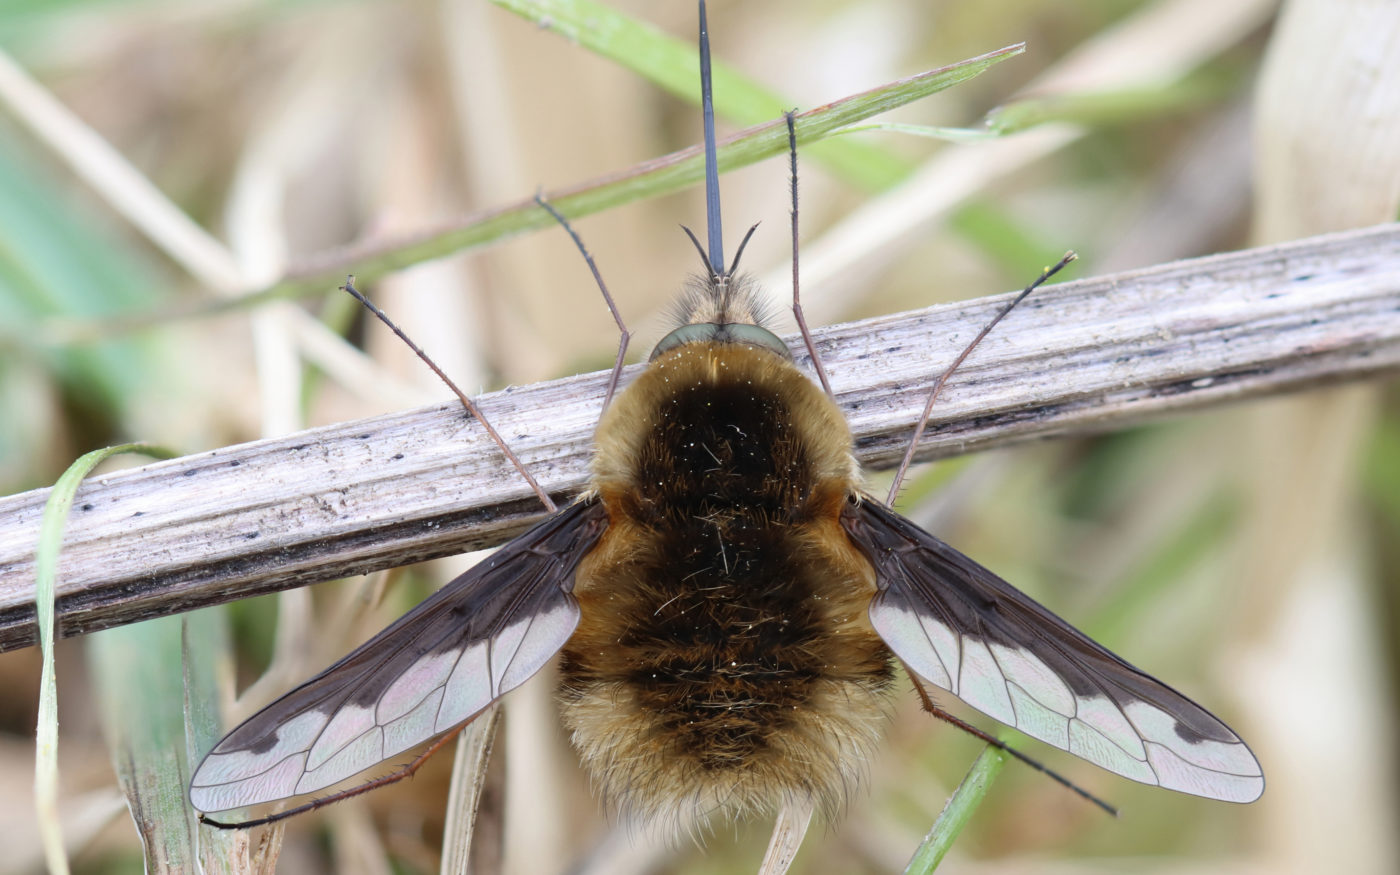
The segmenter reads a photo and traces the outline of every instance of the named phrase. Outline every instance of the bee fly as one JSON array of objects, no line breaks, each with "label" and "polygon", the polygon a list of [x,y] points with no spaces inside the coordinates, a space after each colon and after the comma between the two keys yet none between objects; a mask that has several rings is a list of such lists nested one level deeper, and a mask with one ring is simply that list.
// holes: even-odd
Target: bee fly
[{"label": "bee fly", "polygon": [[464,724],[561,654],[561,717],[588,772],[606,797],[643,816],[676,820],[770,812],[792,803],[831,812],[839,807],[878,745],[899,660],[919,687],[927,681],[1005,724],[1133,780],[1214,799],[1249,803],[1263,792],[1262,770],[1248,748],[1227,726],[1190,700],[1109,652],[989,571],[864,493],[848,427],[831,395],[797,369],[787,345],[766,328],[751,284],[722,257],[703,0],[700,5],[710,233],[704,273],[681,297],[676,328],[657,345],[644,372],[609,405],[598,426],[589,490],[437,592],[364,645],[238,726],[207,755],[193,777],[189,798],[200,811],[221,811],[319,791]]}]

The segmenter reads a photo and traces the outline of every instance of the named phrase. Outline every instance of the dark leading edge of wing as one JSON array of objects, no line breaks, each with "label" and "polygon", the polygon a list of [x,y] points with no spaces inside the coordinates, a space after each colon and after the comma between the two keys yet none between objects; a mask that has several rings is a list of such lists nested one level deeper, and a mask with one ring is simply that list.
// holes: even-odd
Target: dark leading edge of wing
[{"label": "dark leading edge of wing", "polygon": [[1263,792],[1262,769],[1246,745],[1222,722],[1181,694],[1126,663],[987,570],[876,501],[849,502],[842,515],[844,529],[875,566],[879,590],[870,607],[872,625],[893,651],[920,676],[953,694],[989,716],[1125,777],[1199,796],[1237,802],[1251,802]]},{"label": "dark leading edge of wing", "polygon": [[209,812],[268,802],[323,789],[463,723],[538,671],[571,636],[580,614],[571,592],[575,568],[606,528],[606,515],[597,501],[583,501],[561,510],[461,575],[349,655],[245,721],[214,748],[195,772],[189,796],[196,809]]}]

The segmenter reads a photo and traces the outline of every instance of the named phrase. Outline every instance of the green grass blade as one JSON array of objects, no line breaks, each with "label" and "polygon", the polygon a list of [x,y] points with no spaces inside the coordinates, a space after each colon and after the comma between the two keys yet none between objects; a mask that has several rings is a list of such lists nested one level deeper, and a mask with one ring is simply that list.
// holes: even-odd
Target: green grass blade
[{"label": "green grass blade", "polygon": [[[169,816],[191,820],[195,817],[187,802],[186,793],[192,768],[220,739],[226,728],[217,706],[221,700],[219,665],[228,661],[233,650],[226,604],[184,614],[181,620],[181,660],[177,663],[163,663],[158,667],[163,676],[181,672],[184,700],[163,700],[159,703],[161,720],[169,726],[165,733],[175,735],[174,724],[183,716],[184,757],[178,770],[168,766],[153,784],[138,789],[145,796],[169,799]],[[195,832],[196,849],[204,875],[272,872],[281,849],[282,825],[267,830],[256,842],[250,842],[247,832],[198,827]],[[176,686],[173,677],[162,681],[167,688]],[[114,747],[114,761],[119,759]]]},{"label": "green grass blade", "polygon": [[[50,342],[85,342],[173,320],[248,308],[270,300],[322,294],[340,285],[352,271],[361,285],[370,284],[395,271],[501,241],[515,235],[554,226],[553,218],[530,199],[479,214],[446,228],[334,252],[316,262],[299,265],[289,277],[267,288],[238,297],[122,319],[78,320],[49,328]],[[799,145],[803,150],[848,126],[944,90],[981,74],[993,65],[1024,52],[1024,44],[1016,44],[992,52],[886,84],[800,114],[794,120]],[[598,212],[675,191],[698,182],[703,177],[704,157],[698,145],[601,178],[546,194],[557,210],[574,220]],[[726,137],[717,148],[720,171],[736,169],[787,152],[787,132],[781,117]]]},{"label": "green grass blade", "polygon": [[167,617],[94,633],[87,642],[87,654],[99,700],[102,722],[119,782],[143,842],[148,873],[196,871],[196,825],[185,797],[188,768],[183,716],[182,639],[183,617]]},{"label": "green grass blade", "polygon": [[[147,873],[233,873],[250,871],[245,858],[250,850],[246,834],[201,828],[186,796],[193,763],[215,743],[221,730],[216,708],[215,661],[220,647],[228,647],[222,608],[210,608],[182,616],[166,617],[96,633],[88,638],[87,656],[98,693],[102,721],[117,776],[143,843]],[[275,837],[270,850],[276,852]]]},{"label": "green grass blade", "polygon": [[[593,0],[491,0],[496,5],[506,9],[632,71],[674,95],[698,105],[699,99],[698,57],[695,39],[678,39]],[[806,153],[842,179],[875,193],[897,184],[913,170],[911,162],[873,143],[854,141],[831,141],[813,147]],[[712,70],[716,114],[741,125],[753,125],[774,117],[797,105],[716,59]]]},{"label": "green grass blade", "polygon": [[949,800],[905,870],[906,875],[925,875],[935,870],[984,799],[990,786],[1005,765],[1007,758],[999,749],[988,746],[982,752]]},{"label": "green grass blade", "polygon": [[1001,132],[982,128],[969,128],[917,125],[902,123],[872,123],[847,127],[839,130],[834,134],[843,135],[866,132],[882,132],[895,133],[955,143],[975,142],[998,138],[1003,135]]},{"label": "green grass blade", "polygon": [[159,448],[133,443],[96,450],[85,454],[68,468],[53,487],[42,517],[35,557],[36,609],[42,665],[36,738],[35,801],[39,830],[49,873],[64,875],[69,871],[57,812],[58,782],[57,737],[57,685],[54,656],[55,631],[54,626],[57,565],[67,520],[79,485],[96,466],[111,456],[124,453],[141,453],[166,459],[175,455]]},{"label": "green grass blade", "polygon": [[[554,225],[553,219],[530,199],[482,215],[462,225],[434,233],[393,241],[373,249],[337,252],[329,264],[308,266],[298,276],[251,295],[207,307],[206,313],[244,307],[270,299],[322,293],[342,283],[350,265],[361,284],[369,284],[391,272],[502,240],[509,236]],[[959,84],[1024,51],[1024,44],[1018,44],[884,85],[798,115],[794,123],[801,149],[832,135],[840,129]],[[698,145],[642,164],[620,173],[547,194],[554,206],[572,220],[639,200],[672,192],[698,182],[703,176],[704,157]],[[787,135],[784,121],[780,118],[728,137],[718,148],[718,164],[724,172],[787,152]],[[112,330],[110,319],[102,330]]]},{"label": "green grass blade", "polygon": [[1166,85],[1020,99],[993,110],[985,121],[989,129],[999,134],[1011,134],[1041,125],[1060,122],[1097,128],[1156,119],[1173,114],[1190,111],[1227,98],[1230,93],[1229,84],[1214,71],[1206,71]]}]

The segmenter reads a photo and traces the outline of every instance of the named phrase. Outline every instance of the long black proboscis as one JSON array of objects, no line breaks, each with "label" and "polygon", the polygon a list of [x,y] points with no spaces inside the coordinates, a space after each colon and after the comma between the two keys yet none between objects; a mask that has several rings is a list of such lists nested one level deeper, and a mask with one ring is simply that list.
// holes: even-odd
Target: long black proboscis
[{"label": "long black proboscis", "polygon": [[705,2],[699,0],[699,45],[705,153],[705,172],[709,257],[711,273],[717,277],[725,276],[725,262],[723,252],[718,170],[716,152],[709,38]]}]

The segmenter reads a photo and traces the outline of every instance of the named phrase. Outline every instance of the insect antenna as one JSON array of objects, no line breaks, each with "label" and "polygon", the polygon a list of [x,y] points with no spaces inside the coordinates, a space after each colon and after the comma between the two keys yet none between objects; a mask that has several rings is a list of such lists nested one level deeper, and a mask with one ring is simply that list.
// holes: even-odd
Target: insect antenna
[{"label": "insect antenna", "polygon": [[912,461],[916,448],[926,429],[935,402],[952,373],[962,364],[974,349],[1007,314],[1038,287],[1079,256],[1070,250],[1056,264],[1043,270],[1040,276],[1000,310],[961,352],[939,377],[930,392],[917,425],[893,480],[886,501],[888,505],[893,505],[903,480]]},{"label": "insect antenna", "polygon": [[438,376],[459,399],[466,409],[483,427],[513,465],[528,483],[549,513],[555,512],[557,508],[553,501],[477,406],[414,341],[410,338],[379,308],[365,297],[354,285],[354,278],[351,274],[341,289],[348,292],[396,334]]},{"label": "insect antenna", "polygon": [[296,807],[251,820],[229,822],[216,820],[200,813],[198,819],[201,824],[224,830],[244,829],[267,825],[305,813],[357,796],[410,777],[433,755],[465,729],[466,723],[449,731],[435,741],[411,762],[395,771],[372,780],[314,800]]},{"label": "insect antenna", "polygon": [[681,225],[682,230],[686,233],[709,271],[712,278],[717,284],[736,274],[741,258],[750,239],[760,224],[755,222],[747,231],[739,246],[734,259],[727,271],[715,272],[704,247],[700,243],[691,229],[687,226]]},{"label": "insect antenna", "polygon": [[802,338],[825,393],[834,403],[836,399],[830,385],[827,374],[807,325],[800,300],[799,266],[798,184],[796,139],[794,118],[796,110],[788,110],[784,115],[788,132],[790,167],[792,257],[792,309]]},{"label": "insect antenna", "polygon": [[611,295],[591,254],[580,237],[565,217],[537,191],[534,198],[536,203],[548,212],[567,232],[584,258],[593,275],[606,304],[610,311],[619,331],[619,345],[615,361],[608,383],[603,407],[605,411],[609,406],[619,382],[625,354],[631,339],[631,335]]},{"label": "insect antenna", "polygon": [[997,738],[941,708],[934,702],[916,673],[906,665],[906,671],[920,697],[923,709],[928,713],[979,739],[1038,771],[1055,781],[1114,817],[1119,815],[1118,809],[1036,760]]}]

